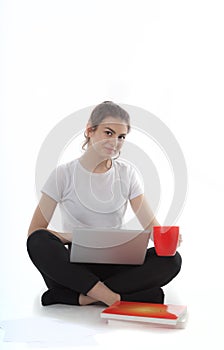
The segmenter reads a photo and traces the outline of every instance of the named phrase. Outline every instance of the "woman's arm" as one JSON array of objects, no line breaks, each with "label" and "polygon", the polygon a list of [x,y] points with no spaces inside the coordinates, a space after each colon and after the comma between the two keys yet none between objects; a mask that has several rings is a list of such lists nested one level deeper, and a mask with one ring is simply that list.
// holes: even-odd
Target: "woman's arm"
[{"label": "woman's arm", "polygon": [[[144,195],[140,195],[129,201],[131,205],[131,206],[138,219],[142,226],[145,230],[151,230],[151,235],[150,237],[152,241],[153,239],[153,229],[152,231],[153,226],[160,226],[159,222],[158,222],[153,213]],[[182,235],[180,234],[179,236],[178,247],[180,246],[183,240],[182,239]]]},{"label": "woman's arm", "polygon": [[[145,194],[142,194],[130,200],[130,202],[132,209],[136,215],[140,223],[145,230],[149,230],[152,232],[153,225],[154,226],[160,226],[160,225],[152,211],[144,195]],[[153,241],[153,236],[151,232],[151,238]]]},{"label": "woman's arm", "polygon": [[[46,194],[43,194],[37,207],[33,215],[28,231],[28,237],[33,232],[39,229],[47,229],[50,221],[53,215],[57,205],[57,202]],[[71,239],[71,234],[63,234],[63,235],[58,232],[54,231],[48,229],[48,231],[52,233],[56,236],[61,239],[62,242],[66,244],[67,243],[72,240]]]}]

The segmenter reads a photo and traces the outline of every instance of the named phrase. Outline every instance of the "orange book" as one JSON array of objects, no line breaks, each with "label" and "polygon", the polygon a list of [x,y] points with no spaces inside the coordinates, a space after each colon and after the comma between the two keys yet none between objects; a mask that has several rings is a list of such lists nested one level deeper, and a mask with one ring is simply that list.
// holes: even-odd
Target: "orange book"
[{"label": "orange book", "polygon": [[185,316],[187,311],[187,307],[182,305],[172,305],[158,304],[139,302],[135,302],[119,301],[121,302],[116,302],[101,312],[101,318],[109,320],[133,321],[137,322],[158,323],[160,324],[175,325]]}]

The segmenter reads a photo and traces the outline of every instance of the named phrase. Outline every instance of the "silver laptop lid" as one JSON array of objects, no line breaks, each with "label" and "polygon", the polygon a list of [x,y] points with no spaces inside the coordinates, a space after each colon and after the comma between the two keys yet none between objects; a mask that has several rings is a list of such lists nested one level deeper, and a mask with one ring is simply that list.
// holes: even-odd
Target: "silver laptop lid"
[{"label": "silver laptop lid", "polygon": [[122,264],[142,264],[144,260],[151,231],[114,229],[101,229],[103,228],[95,229],[78,228],[74,230],[73,237],[70,260],[72,262],[95,263]]}]

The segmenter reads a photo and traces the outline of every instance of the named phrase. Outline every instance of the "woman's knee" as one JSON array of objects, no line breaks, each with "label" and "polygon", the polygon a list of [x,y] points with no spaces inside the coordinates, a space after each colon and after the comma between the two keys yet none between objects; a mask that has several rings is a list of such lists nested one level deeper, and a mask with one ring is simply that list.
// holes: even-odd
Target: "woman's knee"
[{"label": "woman's knee", "polygon": [[46,241],[53,236],[48,230],[43,229],[40,229],[36,230],[30,234],[27,240],[27,248],[29,255],[34,251],[40,250],[44,243],[45,245],[46,243]]},{"label": "woman's knee", "polygon": [[177,252],[176,253],[174,256],[165,257],[159,256],[156,253],[156,251],[154,247],[153,247],[149,249],[147,254],[148,256],[152,256],[157,259],[159,259],[160,263],[162,263],[164,267],[168,268],[173,274],[178,274],[181,269],[182,261],[181,255]]},{"label": "woman's knee", "polygon": [[182,264],[182,260],[181,256],[177,251],[176,254],[173,256],[168,258],[170,261],[171,269],[174,274],[175,275],[176,275],[180,272]]}]

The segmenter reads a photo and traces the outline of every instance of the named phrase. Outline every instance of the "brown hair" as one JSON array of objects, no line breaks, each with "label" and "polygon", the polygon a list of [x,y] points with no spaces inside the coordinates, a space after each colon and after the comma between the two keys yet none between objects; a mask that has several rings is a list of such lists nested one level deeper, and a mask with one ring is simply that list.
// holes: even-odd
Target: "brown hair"
[{"label": "brown hair", "polygon": [[[106,117],[111,116],[117,118],[119,118],[126,122],[128,130],[128,134],[129,133],[131,128],[130,125],[130,117],[128,113],[122,108],[118,105],[114,103],[111,101],[104,101],[104,102],[96,106],[93,110],[88,121],[91,126],[92,131],[96,130],[99,125]],[[85,140],[82,146],[82,149],[85,149],[85,147],[88,143],[90,138],[84,133],[85,139]]]}]

